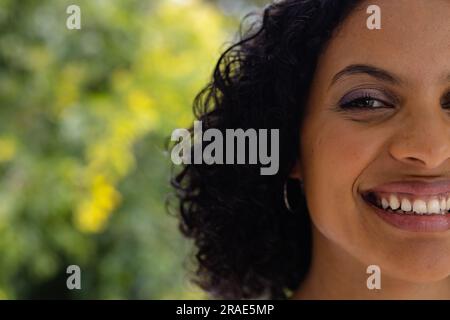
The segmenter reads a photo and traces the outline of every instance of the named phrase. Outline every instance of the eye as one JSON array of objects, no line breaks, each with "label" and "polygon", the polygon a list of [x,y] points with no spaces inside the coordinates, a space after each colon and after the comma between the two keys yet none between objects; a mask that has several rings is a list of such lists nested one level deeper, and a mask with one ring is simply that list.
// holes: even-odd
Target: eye
[{"label": "eye", "polygon": [[443,103],[441,103],[444,109],[450,109],[450,92],[448,93],[447,93],[442,102]]},{"label": "eye", "polygon": [[351,92],[345,96],[340,100],[339,105],[343,109],[379,109],[392,108],[394,104],[386,102],[386,99],[384,94],[365,91],[357,91],[355,92]]},{"label": "eye", "polygon": [[385,107],[385,103],[374,98],[370,97],[363,97],[341,104],[341,107],[348,108],[364,108],[369,109],[380,108]]}]

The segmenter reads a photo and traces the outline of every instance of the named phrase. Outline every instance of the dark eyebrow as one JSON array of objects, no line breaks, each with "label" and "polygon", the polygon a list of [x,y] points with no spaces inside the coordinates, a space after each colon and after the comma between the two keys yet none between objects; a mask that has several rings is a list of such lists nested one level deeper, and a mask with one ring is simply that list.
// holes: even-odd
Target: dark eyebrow
[{"label": "dark eyebrow", "polygon": [[403,82],[399,78],[385,70],[373,66],[361,64],[353,64],[346,67],[340,71],[334,76],[330,85],[331,86],[343,77],[352,75],[357,74],[365,74],[373,77],[379,80],[383,81],[388,82],[395,85],[399,85]]}]

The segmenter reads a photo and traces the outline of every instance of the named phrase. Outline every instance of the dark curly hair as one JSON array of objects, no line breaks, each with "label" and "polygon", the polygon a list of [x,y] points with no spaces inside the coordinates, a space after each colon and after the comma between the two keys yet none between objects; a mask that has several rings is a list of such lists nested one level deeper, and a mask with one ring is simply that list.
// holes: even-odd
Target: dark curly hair
[{"label": "dark curly hair", "polygon": [[221,55],[210,82],[195,98],[194,111],[196,118],[203,122],[203,129],[216,128],[223,132],[228,128],[279,129],[280,136],[279,155],[279,172],[272,176],[260,175],[259,165],[187,164],[171,178],[179,200],[180,228],[183,234],[195,240],[197,266],[195,282],[214,297],[232,299],[262,298],[285,299],[298,287],[308,270],[311,258],[311,224],[305,199],[298,184],[289,183],[290,201],[298,200],[294,212],[288,211],[283,202],[283,187],[298,156],[299,144],[299,126],[319,55],[323,50],[334,31],[360,1],[356,0],[286,0],[275,2],[267,6],[247,31]]}]

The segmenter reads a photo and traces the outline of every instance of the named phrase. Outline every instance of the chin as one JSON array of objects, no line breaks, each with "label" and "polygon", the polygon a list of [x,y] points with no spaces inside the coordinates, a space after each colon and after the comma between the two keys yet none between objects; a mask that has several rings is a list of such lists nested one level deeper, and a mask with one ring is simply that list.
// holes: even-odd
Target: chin
[{"label": "chin", "polygon": [[439,250],[424,252],[418,251],[414,251],[414,248],[410,248],[411,252],[403,251],[403,254],[398,254],[387,259],[385,263],[380,265],[382,275],[413,283],[423,284],[441,281],[444,280],[450,276],[450,256],[446,253],[450,252],[450,248],[447,247],[444,251],[441,247]]}]

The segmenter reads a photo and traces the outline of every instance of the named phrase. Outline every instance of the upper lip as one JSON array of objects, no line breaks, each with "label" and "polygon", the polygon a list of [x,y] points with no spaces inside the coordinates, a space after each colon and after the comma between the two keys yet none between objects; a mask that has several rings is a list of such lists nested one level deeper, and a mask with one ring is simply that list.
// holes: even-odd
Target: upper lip
[{"label": "upper lip", "polygon": [[399,193],[402,193],[416,195],[433,195],[446,193],[450,193],[450,180],[423,181],[421,180],[412,180],[408,181],[395,181],[383,184],[367,190],[369,192]]}]

